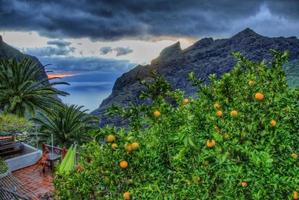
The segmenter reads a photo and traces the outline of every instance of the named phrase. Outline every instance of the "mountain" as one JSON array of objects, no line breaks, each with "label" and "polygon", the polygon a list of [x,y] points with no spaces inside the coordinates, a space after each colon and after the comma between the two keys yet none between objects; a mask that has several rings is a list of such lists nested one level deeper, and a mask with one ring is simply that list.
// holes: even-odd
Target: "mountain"
[{"label": "mountain", "polygon": [[39,67],[43,68],[43,70],[41,74],[40,75],[40,79],[46,78],[47,76],[46,71],[45,73],[44,67],[36,57],[21,53],[20,51],[5,43],[3,40],[2,36],[0,34],[0,59],[7,59],[16,58],[17,60],[21,60],[25,58],[28,58],[34,61]]},{"label": "mountain", "polygon": [[155,70],[166,78],[173,87],[185,91],[186,96],[194,95],[196,90],[187,79],[188,73],[193,71],[198,77],[206,81],[209,74],[215,74],[218,76],[231,70],[235,63],[232,52],[238,51],[248,58],[256,61],[265,59],[266,60],[272,59],[269,49],[275,49],[281,51],[288,50],[290,54],[290,61],[287,72],[290,71],[292,74],[293,84],[298,83],[299,77],[299,40],[295,37],[276,37],[272,38],[263,36],[259,34],[248,28],[228,39],[222,39],[204,38],[196,42],[191,46],[186,49],[182,50],[178,42],[164,49],[156,59],[152,60],[151,64],[142,66],[141,64],[137,66],[117,79],[113,88],[111,95],[103,101],[99,108],[91,113],[101,117],[100,126],[110,123],[121,123],[115,119],[111,119],[105,116],[105,110],[113,104],[125,106],[132,102],[141,103],[138,97],[142,88],[137,79],[149,80],[151,71]]}]

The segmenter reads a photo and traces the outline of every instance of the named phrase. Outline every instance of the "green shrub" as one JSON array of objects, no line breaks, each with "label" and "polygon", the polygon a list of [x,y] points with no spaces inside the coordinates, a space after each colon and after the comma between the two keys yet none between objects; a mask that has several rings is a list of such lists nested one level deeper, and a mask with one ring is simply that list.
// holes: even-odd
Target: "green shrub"
[{"label": "green shrub", "polygon": [[33,124],[26,119],[15,115],[9,114],[4,114],[0,115],[0,135],[3,134],[11,134],[25,132],[31,130],[33,126]]},{"label": "green shrub", "polygon": [[6,163],[3,159],[0,158],[0,175],[6,173],[8,171],[8,167]]},{"label": "green shrub", "polygon": [[[164,91],[164,95],[160,95],[138,115],[134,115],[139,117],[138,123],[132,123],[133,129],[129,130],[106,127],[93,133],[96,137],[94,141],[87,144],[82,147],[80,162],[77,170],[70,175],[58,175],[55,180],[56,195],[61,199],[122,199],[125,192],[130,192],[132,199],[247,199],[292,199],[293,192],[299,190],[299,170],[297,157],[299,145],[298,131],[299,127],[298,89],[289,89],[282,66],[288,55],[274,52],[274,60],[270,63],[255,63],[247,60],[239,54],[234,54],[239,61],[231,72],[224,74],[219,80],[211,74],[209,86],[204,85],[191,74],[189,78],[198,88],[198,99],[185,99],[182,93],[178,91]],[[119,163],[124,160],[128,162],[128,168],[121,168]],[[139,148],[134,150],[133,143],[139,143]],[[124,109],[121,113],[130,109]]]}]

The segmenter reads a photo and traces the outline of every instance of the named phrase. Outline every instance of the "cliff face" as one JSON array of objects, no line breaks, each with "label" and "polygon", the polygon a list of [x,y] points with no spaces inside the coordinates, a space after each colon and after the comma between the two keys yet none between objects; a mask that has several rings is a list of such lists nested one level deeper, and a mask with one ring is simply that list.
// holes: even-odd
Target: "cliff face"
[{"label": "cliff face", "polygon": [[39,67],[43,68],[43,70],[40,76],[40,79],[47,77],[46,73],[44,69],[44,67],[36,57],[28,55],[22,53],[18,50],[12,47],[4,42],[0,34],[0,59],[6,58],[8,59],[12,58],[16,58],[17,60],[21,60],[25,58],[29,58],[35,62]]},{"label": "cliff face", "polygon": [[[138,97],[142,88],[138,82],[138,79],[149,79],[151,70],[155,70],[166,78],[173,87],[185,91],[187,97],[195,94],[196,89],[192,87],[190,83],[187,79],[188,73],[193,71],[198,77],[206,81],[209,74],[213,74],[220,75],[231,70],[235,63],[231,53],[237,51],[241,52],[243,55],[252,60],[268,60],[272,57],[268,49],[275,49],[281,51],[288,50],[290,53],[290,62],[299,59],[299,40],[295,37],[284,38],[280,37],[271,38],[262,36],[247,28],[241,32],[228,39],[220,39],[214,40],[211,38],[205,38],[198,41],[186,49],[182,50],[178,42],[166,48],[160,53],[159,57],[153,60],[150,65],[141,66],[137,66],[117,79],[113,88],[111,95],[106,99],[102,103],[98,109],[91,113],[101,117],[100,125],[104,125],[108,123],[120,123],[105,116],[105,110],[113,104],[125,106],[132,102],[141,103]],[[299,71],[299,65],[291,65],[297,68],[295,71]]]}]

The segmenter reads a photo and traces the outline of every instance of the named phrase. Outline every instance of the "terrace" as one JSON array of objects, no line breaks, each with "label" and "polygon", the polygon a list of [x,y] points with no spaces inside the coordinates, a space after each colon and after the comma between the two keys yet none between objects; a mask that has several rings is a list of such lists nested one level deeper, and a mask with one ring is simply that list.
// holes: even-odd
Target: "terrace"
[{"label": "terrace", "polygon": [[[9,136],[1,136],[0,139],[0,184],[0,200],[9,200],[20,199],[24,200],[53,199],[54,186],[53,185],[53,165],[55,160],[57,160],[66,153],[65,149],[49,146],[51,145],[42,145],[42,150],[33,147],[21,141],[17,141],[15,137]],[[46,150],[50,153],[47,162],[48,163],[43,173],[43,167],[40,162],[43,154]]]}]

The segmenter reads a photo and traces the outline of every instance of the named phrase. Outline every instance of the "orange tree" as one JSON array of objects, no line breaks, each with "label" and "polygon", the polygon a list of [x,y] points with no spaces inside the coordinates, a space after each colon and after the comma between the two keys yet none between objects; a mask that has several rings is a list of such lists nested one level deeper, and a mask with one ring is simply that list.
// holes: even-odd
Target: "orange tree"
[{"label": "orange tree", "polygon": [[[76,171],[70,174],[57,174],[55,180],[56,196],[61,199],[247,199],[296,199],[299,183],[298,151],[299,113],[298,105],[299,95],[298,89],[289,89],[286,80],[282,67],[287,58],[287,54],[273,51],[273,61],[268,63],[264,62],[251,62],[236,52],[237,64],[231,72],[225,74],[218,80],[213,74],[209,78],[209,85],[205,85],[191,73],[188,77],[198,89],[198,98],[194,99],[185,98],[182,92],[168,89],[157,95],[150,105],[146,105],[146,109],[135,109],[132,116],[139,117],[137,125],[133,122],[133,128],[119,129],[112,127],[107,127],[91,132],[95,136],[93,141],[81,147],[81,157]],[[149,93],[146,97],[152,97],[157,91],[151,87],[144,90]],[[136,115],[136,110],[141,112]]]}]

